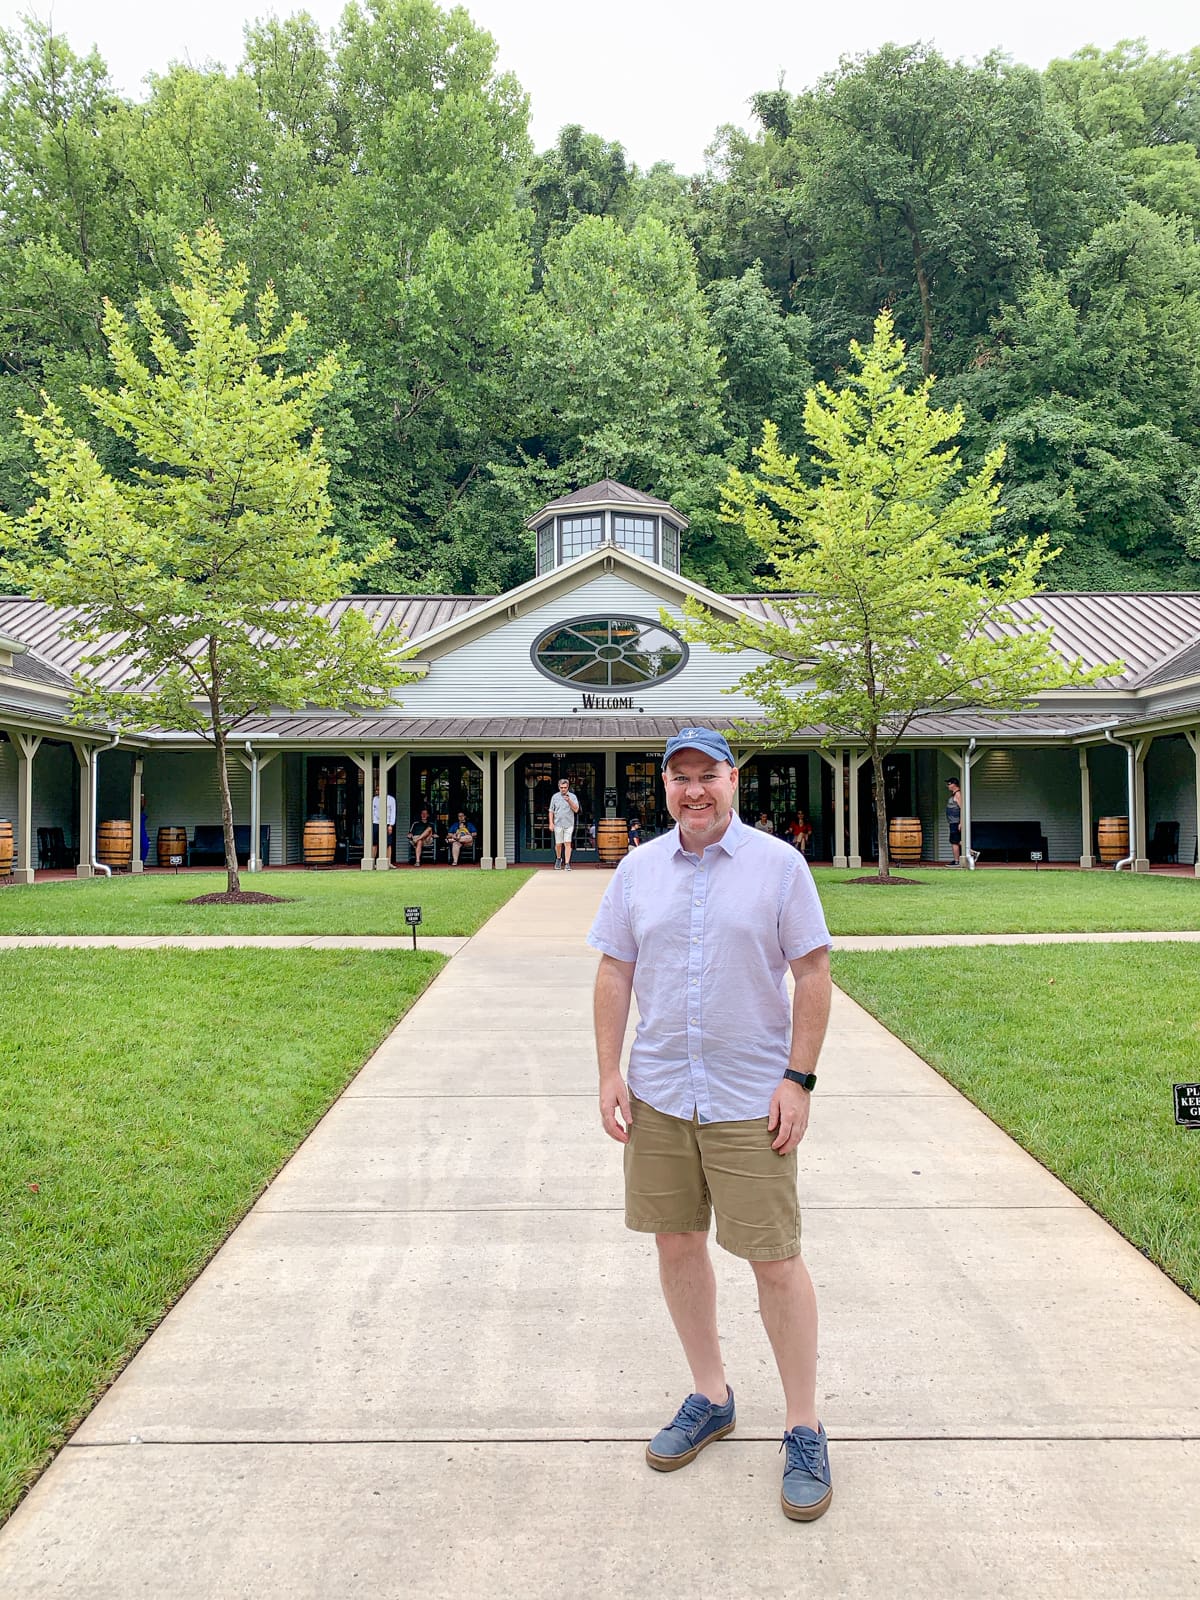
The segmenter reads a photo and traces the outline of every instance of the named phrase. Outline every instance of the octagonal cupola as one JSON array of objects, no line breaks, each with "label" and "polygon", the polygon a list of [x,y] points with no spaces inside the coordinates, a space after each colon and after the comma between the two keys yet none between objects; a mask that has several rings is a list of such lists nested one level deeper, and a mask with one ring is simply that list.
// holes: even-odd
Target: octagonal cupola
[{"label": "octagonal cupola", "polygon": [[689,521],[670,504],[610,479],[605,479],[552,500],[527,521],[526,526],[535,531],[538,576],[604,545],[615,546],[677,574],[680,570],[680,541]]}]

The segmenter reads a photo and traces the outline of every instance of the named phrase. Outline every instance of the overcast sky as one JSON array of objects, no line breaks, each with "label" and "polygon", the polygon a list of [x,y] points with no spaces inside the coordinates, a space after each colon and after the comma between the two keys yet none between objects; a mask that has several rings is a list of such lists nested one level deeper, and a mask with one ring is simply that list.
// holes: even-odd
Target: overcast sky
[{"label": "overcast sky", "polygon": [[[728,121],[748,126],[747,98],[756,90],[773,87],[782,71],[787,86],[797,91],[837,64],[839,56],[922,37],[951,57],[976,58],[995,46],[1036,68],[1089,42],[1106,48],[1131,35],[1146,37],[1152,49],[1181,52],[1200,42],[1200,13],[1186,0],[1062,0],[1014,0],[1005,7],[965,6],[958,0],[932,0],[907,12],[883,0],[805,5],[799,0],[690,0],[604,0],[585,6],[562,0],[475,0],[466,9],[498,42],[500,65],[514,72],[532,99],[532,135],[539,150],[553,142],[560,127],[571,120],[623,145],[640,166],[667,159],[683,172],[697,171],[716,127]],[[96,44],[122,93],[138,96],[143,76],[176,60],[234,66],[240,58],[242,29],[248,19],[306,9],[327,29],[338,19],[344,0],[263,0],[205,0],[195,8],[153,0],[0,0],[0,23],[9,28],[28,11],[52,21],[78,52]]]}]

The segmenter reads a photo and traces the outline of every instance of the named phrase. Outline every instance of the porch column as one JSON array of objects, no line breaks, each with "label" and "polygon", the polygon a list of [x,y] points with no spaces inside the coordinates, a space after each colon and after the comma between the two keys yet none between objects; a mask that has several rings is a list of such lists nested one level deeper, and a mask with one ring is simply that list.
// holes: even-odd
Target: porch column
[{"label": "porch column", "polygon": [[259,872],[265,864],[259,857],[261,826],[261,773],[279,753],[278,749],[265,754],[255,752],[250,756],[238,751],[238,759],[250,774],[250,847],[248,857],[248,871]]},{"label": "porch column", "polygon": [[378,853],[375,863],[375,870],[388,871],[393,864],[389,857],[387,841],[387,795],[389,774],[406,753],[405,749],[395,751],[380,751],[379,756],[379,798]]},{"label": "porch column", "polygon": [[478,752],[464,751],[465,755],[480,772],[482,779],[482,815],[480,821],[480,849],[479,866],[483,869],[493,869],[494,853],[492,834],[492,814],[491,751]]},{"label": "porch column", "polygon": [[832,865],[836,868],[846,868],[844,803],[845,799],[844,750],[839,748],[831,752],[819,747],[817,753],[833,770],[834,851]]},{"label": "porch column", "polygon": [[516,751],[500,756],[498,768],[499,803],[497,808],[499,835],[496,841],[495,869],[500,870],[507,869],[509,862],[505,855],[505,838],[508,810],[509,782],[509,773],[524,752]]},{"label": "porch column", "polygon": [[858,773],[869,758],[869,752],[860,752],[848,751],[849,819],[850,828],[849,847],[846,865],[851,869],[862,868],[860,831]]},{"label": "porch column", "polygon": [[1197,858],[1194,867],[1194,875],[1200,878],[1200,725],[1194,730],[1185,730],[1185,737],[1193,753],[1195,766],[1194,784],[1196,812]]},{"label": "porch column", "polygon": [[1131,848],[1134,855],[1132,870],[1137,873],[1148,873],[1150,865],[1148,860],[1146,791],[1145,776],[1145,761],[1154,736],[1144,736],[1135,742],[1135,796],[1134,803],[1135,817],[1131,819]]},{"label": "porch column", "polygon": [[94,832],[94,798],[91,781],[91,750],[88,745],[72,741],[72,747],[75,753],[79,770],[79,810],[77,839],[78,853],[77,877],[86,878],[95,875],[91,860]]},{"label": "porch column", "polygon": [[144,764],[142,756],[135,756],[132,767],[130,807],[132,842],[131,873],[140,873],[145,869],[141,854],[141,825],[142,781]]},{"label": "porch column", "polygon": [[1080,745],[1079,753],[1082,831],[1081,854],[1079,860],[1080,868],[1085,870],[1095,867],[1095,858],[1092,852],[1092,842],[1093,838],[1090,772],[1087,746]]},{"label": "porch column", "polygon": [[10,728],[8,735],[18,752],[18,781],[16,859],[12,872],[13,880],[17,883],[32,884],[35,880],[32,815],[32,771],[34,757],[43,740],[42,736]]}]

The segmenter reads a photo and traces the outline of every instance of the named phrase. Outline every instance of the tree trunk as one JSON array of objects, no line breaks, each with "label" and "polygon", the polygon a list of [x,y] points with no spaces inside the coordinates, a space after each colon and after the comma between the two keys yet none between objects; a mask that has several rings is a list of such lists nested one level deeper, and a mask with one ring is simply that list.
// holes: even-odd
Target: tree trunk
[{"label": "tree trunk", "polygon": [[882,759],[876,746],[871,745],[871,758],[874,782],[876,825],[878,848],[878,869],[880,881],[890,880],[890,870],[887,835],[886,799]]},{"label": "tree trunk", "polygon": [[240,892],[240,876],[237,861],[232,807],[229,789],[225,734],[218,724],[214,723],[214,732],[221,800],[227,875],[227,893]]},{"label": "tree trunk", "polygon": [[922,309],[923,321],[923,331],[921,367],[923,377],[929,377],[932,353],[933,323],[930,287],[924,261],[923,245],[914,215],[906,207],[905,222],[909,233]]}]

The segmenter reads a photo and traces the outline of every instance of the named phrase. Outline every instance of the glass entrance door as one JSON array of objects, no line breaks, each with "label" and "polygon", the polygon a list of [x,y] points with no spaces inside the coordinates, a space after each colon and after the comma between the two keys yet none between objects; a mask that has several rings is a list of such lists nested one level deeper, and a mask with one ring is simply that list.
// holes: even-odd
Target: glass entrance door
[{"label": "glass entrance door", "polygon": [[738,787],[738,809],[741,820],[753,828],[765,812],[775,835],[786,838],[797,813],[807,810],[808,754],[760,756],[747,761],[741,769]]},{"label": "glass entrance door", "polygon": [[566,777],[580,803],[575,832],[576,848],[588,846],[588,830],[600,813],[603,796],[604,756],[597,754],[552,753],[523,757],[516,765],[516,802],[518,809],[516,821],[517,859],[524,862],[548,862],[554,859],[554,843],[548,820],[549,805],[560,778]]}]

